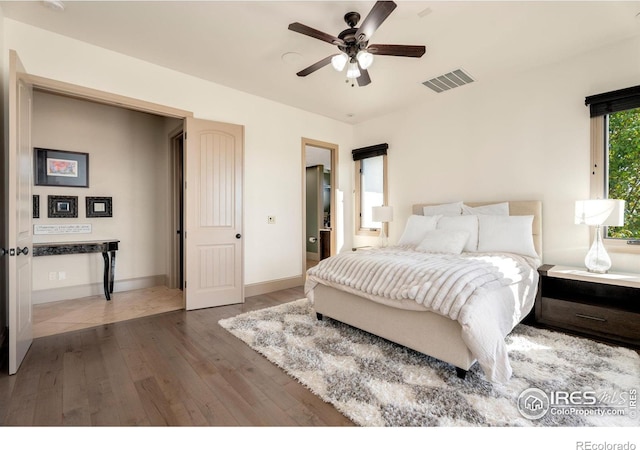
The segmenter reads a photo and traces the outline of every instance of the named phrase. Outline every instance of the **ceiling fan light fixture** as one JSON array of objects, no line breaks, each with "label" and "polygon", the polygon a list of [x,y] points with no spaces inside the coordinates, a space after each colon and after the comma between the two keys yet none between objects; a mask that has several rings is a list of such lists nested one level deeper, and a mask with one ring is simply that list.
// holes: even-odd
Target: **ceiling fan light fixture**
[{"label": "ceiling fan light fixture", "polygon": [[360,77],[361,73],[358,67],[358,65],[355,61],[349,63],[347,69],[347,78],[350,79],[355,79],[359,77]]},{"label": "ceiling fan light fixture", "polygon": [[374,59],[373,54],[365,50],[360,50],[362,51],[359,51],[356,57],[359,64],[362,69],[365,70],[369,68],[372,64]]},{"label": "ceiling fan light fixture", "polygon": [[331,63],[333,67],[336,71],[341,72],[344,68],[347,62],[348,58],[346,54],[342,53],[332,56]]}]

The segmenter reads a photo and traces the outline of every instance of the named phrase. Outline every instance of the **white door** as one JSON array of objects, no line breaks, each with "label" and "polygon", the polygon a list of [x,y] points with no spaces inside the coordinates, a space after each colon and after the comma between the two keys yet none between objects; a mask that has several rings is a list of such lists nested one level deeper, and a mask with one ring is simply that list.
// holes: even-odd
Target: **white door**
[{"label": "white door", "polygon": [[25,71],[15,51],[10,51],[9,104],[9,152],[8,175],[8,240],[9,249],[8,271],[9,361],[9,374],[16,373],[33,340],[31,295],[32,281],[31,253],[32,247],[31,207],[32,203],[31,187],[32,173],[31,126],[32,86],[19,77],[26,72]]},{"label": "white door", "polygon": [[242,207],[244,127],[236,125],[186,118],[185,157],[185,287],[187,310],[239,303],[244,302],[243,278]]}]

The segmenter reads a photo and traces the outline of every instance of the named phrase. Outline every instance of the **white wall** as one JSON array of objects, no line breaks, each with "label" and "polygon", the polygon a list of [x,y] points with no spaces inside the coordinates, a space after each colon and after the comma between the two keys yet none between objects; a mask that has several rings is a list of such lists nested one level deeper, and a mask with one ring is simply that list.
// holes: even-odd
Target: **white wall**
[{"label": "white wall", "polygon": [[[115,107],[34,91],[32,133],[33,147],[89,153],[89,188],[34,186],[32,192],[40,197],[40,218],[33,220],[33,224],[91,224],[92,234],[70,235],[34,235],[34,242],[62,242],[70,240],[117,239],[121,241],[116,260],[116,289],[143,287],[154,284],[159,280],[164,283],[167,272],[167,252],[169,233],[168,211],[169,203],[168,135],[165,131],[165,118]],[[101,293],[103,262],[101,254],[71,255],[39,257],[33,259],[33,279],[34,303],[57,300],[76,296],[95,295]],[[78,196],[78,218],[49,218],[47,214],[47,199],[49,195]],[[85,199],[88,195],[112,197],[113,218],[86,218]],[[51,289],[85,286],[85,291],[71,290],[51,292]],[[50,280],[49,273],[55,273],[55,280]],[[174,127],[182,122],[174,119]],[[59,279],[60,272],[64,272],[64,279]]]},{"label": "white wall", "polygon": [[[6,39],[4,53],[11,49],[16,49],[28,73],[190,111],[198,118],[245,125],[245,193],[244,205],[245,285],[301,276],[303,269],[302,252],[302,137],[339,144],[338,190],[351,193],[351,162],[349,158],[353,139],[353,128],[349,125],[225,87],[23,24],[5,18]],[[351,214],[345,216],[345,230],[352,230]],[[351,211],[351,195],[345,195],[345,209]],[[266,222],[269,215],[276,216],[276,225],[271,225]],[[351,233],[345,239],[345,247],[351,247]]]},{"label": "white wall", "polygon": [[[445,93],[432,95],[432,101],[414,109],[391,114],[356,126],[356,136],[367,136],[367,140],[359,140],[357,147],[380,142],[389,142],[389,185],[390,205],[394,206],[394,221],[390,225],[391,243],[399,239],[413,203],[458,201],[521,200],[538,199],[543,201],[543,249],[545,263],[582,266],[590,241],[588,228],[573,224],[574,200],[589,198],[589,163],[590,159],[589,114],[583,99],[589,95],[637,85],[640,78],[640,39],[634,39],[568,61],[562,61],[510,79],[487,84],[481,80]],[[613,270],[640,272],[640,255],[612,254]]]},{"label": "white wall", "polygon": [[[5,164],[4,152],[8,145],[8,138],[7,133],[3,133],[0,152],[3,156],[0,160],[0,173],[2,177],[0,184],[0,247],[6,247],[8,243],[6,234],[8,231],[6,227],[7,216],[8,212],[6,206],[5,192],[7,178]],[[6,279],[6,258],[0,258],[0,345],[2,345],[2,341],[7,323],[7,299],[8,295]],[[6,52],[3,51],[0,57],[0,72],[2,75],[0,82],[0,100],[3,106],[0,110],[0,121],[4,130],[8,129],[8,125],[5,120],[8,107],[6,99],[6,79],[5,75],[6,59]],[[0,48],[4,48],[4,13],[0,5]]]}]

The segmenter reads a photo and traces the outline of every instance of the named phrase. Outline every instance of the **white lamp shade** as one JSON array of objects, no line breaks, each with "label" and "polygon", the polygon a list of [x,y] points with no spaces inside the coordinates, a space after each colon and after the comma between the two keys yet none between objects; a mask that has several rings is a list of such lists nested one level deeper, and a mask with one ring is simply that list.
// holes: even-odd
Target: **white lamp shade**
[{"label": "white lamp shade", "polygon": [[356,62],[350,62],[347,67],[347,78],[350,79],[354,79],[360,77],[361,73]]},{"label": "white lamp shade", "polygon": [[393,221],[393,208],[390,206],[380,206],[376,207],[372,207],[372,219],[374,222],[378,222],[385,223]]},{"label": "white lamp shade", "polygon": [[364,70],[368,69],[372,64],[374,59],[372,54],[365,50],[361,50],[357,55],[356,57],[361,68]]},{"label": "white lamp shade", "polygon": [[575,223],[580,224],[594,226],[620,226],[624,225],[624,217],[625,201],[612,199],[600,199],[596,200],[588,200],[576,201],[575,206]]},{"label": "white lamp shade", "polygon": [[348,56],[344,53],[340,53],[332,57],[331,62],[331,63],[335,70],[341,72],[344,68],[348,60]]}]

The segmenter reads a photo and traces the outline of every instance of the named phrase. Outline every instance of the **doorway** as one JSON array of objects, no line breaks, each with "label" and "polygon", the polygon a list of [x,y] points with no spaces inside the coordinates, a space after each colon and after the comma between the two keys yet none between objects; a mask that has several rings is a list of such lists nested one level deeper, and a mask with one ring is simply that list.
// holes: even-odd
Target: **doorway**
[{"label": "doorway", "polygon": [[303,249],[303,267],[307,270],[322,260],[336,253],[336,197],[337,145],[309,139],[302,139],[302,153],[304,165],[303,176],[303,197],[304,201],[303,216],[303,234],[304,238]]},{"label": "doorway", "polygon": [[183,290],[184,284],[184,239],[183,239],[184,227],[184,131],[182,126],[173,132],[170,138],[171,158],[172,190],[172,196],[171,200],[172,208],[172,225],[171,229],[172,237],[172,251],[171,264],[172,268],[170,278],[170,287]]},{"label": "doorway", "polygon": [[[33,340],[31,248],[33,243],[31,174],[30,165],[21,162],[31,161],[30,156],[21,156],[21,149],[31,150],[31,145],[22,145],[31,137],[31,103],[20,101],[29,97],[20,93],[35,89],[83,100],[181,120],[184,127],[184,178],[191,180],[191,195],[202,197],[199,187],[208,188],[202,192],[216,192],[223,189],[228,194],[224,208],[217,208],[225,213],[222,221],[214,212],[215,196],[206,201],[197,202],[185,193],[184,238],[189,234],[190,242],[202,249],[198,254],[203,258],[192,258],[184,264],[184,299],[187,310],[243,302],[242,251],[242,198],[244,138],[244,126],[194,119],[190,112],[28,74],[14,51],[10,51],[9,78],[9,149],[4,159],[12,175],[7,184],[8,198],[24,200],[19,207],[10,202],[7,242],[3,247],[21,250],[9,261],[7,273],[8,298],[6,304],[9,326],[9,374],[16,373]],[[211,165],[202,168],[201,155],[226,155],[227,166],[218,168],[226,171],[232,166],[234,177],[217,177]],[[224,279],[202,276],[217,273],[211,270],[211,262],[227,256],[234,264],[231,270],[226,270]],[[216,233],[205,235],[200,232],[203,224]],[[195,250],[184,247],[184,256],[197,255]],[[23,261],[28,270],[20,271],[17,262]],[[22,229],[26,230],[24,244],[21,239]],[[235,183],[231,187],[224,184],[231,179]],[[197,219],[201,217],[212,218],[209,222]],[[27,225],[19,227],[18,218]],[[211,295],[211,290],[217,290],[218,296]],[[23,304],[25,313],[18,315]],[[231,288],[224,291],[220,286]]]}]

